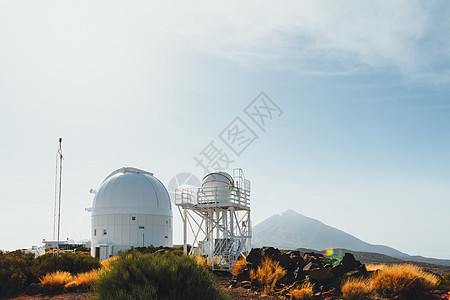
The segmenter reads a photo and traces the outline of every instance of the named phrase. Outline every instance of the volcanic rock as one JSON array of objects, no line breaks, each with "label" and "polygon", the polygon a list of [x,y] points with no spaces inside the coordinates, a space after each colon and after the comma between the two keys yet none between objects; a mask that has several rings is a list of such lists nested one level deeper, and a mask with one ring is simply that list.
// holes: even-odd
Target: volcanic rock
[{"label": "volcanic rock", "polygon": [[333,273],[338,276],[341,276],[346,273],[357,269],[362,265],[358,260],[357,262],[353,255],[349,253],[345,253],[344,256],[341,261],[337,262],[338,263],[333,264]]},{"label": "volcanic rock", "polygon": [[262,287],[257,281],[250,281],[250,270],[256,270],[265,257],[277,262],[286,272],[276,285],[279,291],[286,290],[286,286],[299,286],[304,283],[310,283],[314,285],[314,294],[335,294],[340,288],[341,282],[344,278],[364,276],[368,273],[365,266],[355,259],[352,254],[346,253],[342,259],[332,265],[332,260],[320,254],[311,252],[307,253],[302,253],[298,251],[285,251],[270,247],[264,248],[254,248],[246,258],[247,262],[247,268],[243,269],[234,279],[243,286],[249,287],[255,291],[261,291]]},{"label": "volcanic rock", "polygon": [[303,268],[303,271],[308,272],[313,269],[319,268],[319,264],[318,263],[310,262]]},{"label": "volcanic rock", "polygon": [[333,278],[333,272],[331,267],[329,266],[328,266],[324,268],[319,268],[311,269],[309,272],[310,276],[310,280],[316,282],[324,282]]}]

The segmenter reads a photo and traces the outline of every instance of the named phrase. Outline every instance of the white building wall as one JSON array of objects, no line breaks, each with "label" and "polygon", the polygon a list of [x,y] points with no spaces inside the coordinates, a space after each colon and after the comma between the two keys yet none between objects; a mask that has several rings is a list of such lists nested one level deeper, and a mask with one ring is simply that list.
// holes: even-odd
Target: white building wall
[{"label": "white building wall", "polygon": [[[114,245],[111,255],[116,255],[119,251],[127,249],[131,247],[163,246],[170,247],[173,245],[172,229],[173,216],[134,214],[117,214],[113,215],[98,215],[92,216],[92,244],[91,255],[95,257],[95,247],[99,245]],[[106,235],[104,233],[106,229]]]}]

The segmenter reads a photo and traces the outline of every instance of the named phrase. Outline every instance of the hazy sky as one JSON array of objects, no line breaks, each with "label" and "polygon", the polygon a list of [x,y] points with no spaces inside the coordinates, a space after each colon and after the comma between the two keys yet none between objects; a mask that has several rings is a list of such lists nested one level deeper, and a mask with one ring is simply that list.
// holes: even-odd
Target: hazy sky
[{"label": "hazy sky", "polygon": [[[167,2],[155,4],[143,1],[16,1],[0,1],[0,165],[0,249],[26,248],[52,238],[54,193],[55,159],[58,137],[63,137],[64,164],[62,218],[62,236],[77,240],[90,238],[90,215],[83,209],[92,205],[93,196],[88,192],[90,188],[98,188],[105,177],[117,168],[131,166],[151,171],[166,185],[177,173],[190,172],[201,178],[203,173],[194,160],[211,142],[234,161],[228,168],[242,167],[252,184],[252,215],[254,225],[275,213],[291,209],[345,231],[373,244],[384,244],[410,254],[450,259],[449,213],[450,209],[450,21],[448,14],[450,3],[446,1],[248,1]],[[238,157],[219,136],[237,116],[258,136]],[[282,111],[265,123],[264,132],[243,111],[263,90]],[[178,211],[174,210],[174,243],[181,243],[182,229]]]}]

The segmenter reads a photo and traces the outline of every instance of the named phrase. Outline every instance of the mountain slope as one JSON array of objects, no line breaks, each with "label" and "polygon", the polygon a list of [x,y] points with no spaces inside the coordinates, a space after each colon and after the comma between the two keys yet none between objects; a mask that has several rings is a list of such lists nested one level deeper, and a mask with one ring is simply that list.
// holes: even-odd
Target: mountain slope
[{"label": "mountain slope", "polygon": [[276,246],[280,248],[293,249],[301,247],[315,249],[342,248],[358,251],[379,253],[396,257],[408,255],[387,246],[369,244],[351,235],[333,227],[326,225],[319,221],[302,215],[292,210],[289,210],[279,215],[273,215],[264,221],[253,227],[253,235],[252,242],[255,246],[270,245]]},{"label": "mountain slope", "polygon": [[382,245],[372,245],[338,229],[327,225],[319,221],[302,215],[292,210],[289,210],[281,214],[274,215],[253,227],[252,245],[255,247],[268,246],[272,246],[284,249],[289,249],[306,248],[319,250],[333,248],[340,248],[363,252],[377,253],[386,255],[403,260],[412,260],[435,264],[450,265],[450,260],[432,259],[421,257],[410,256],[393,248]]}]

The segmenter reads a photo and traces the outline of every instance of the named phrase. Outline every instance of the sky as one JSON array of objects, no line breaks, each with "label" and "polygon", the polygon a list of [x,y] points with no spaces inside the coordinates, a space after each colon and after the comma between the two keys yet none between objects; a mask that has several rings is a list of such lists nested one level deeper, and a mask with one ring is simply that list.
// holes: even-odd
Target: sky
[{"label": "sky", "polygon": [[[255,225],[272,215],[291,209],[349,233],[369,243],[387,245],[409,254],[450,259],[449,211],[450,207],[450,21],[446,13],[450,7],[447,1],[268,1],[207,1],[167,1],[160,3],[145,1],[6,1],[0,2],[0,190],[0,249],[11,250],[30,247],[52,238],[55,170],[55,158],[59,137],[63,138],[64,165],[63,170],[61,235],[75,240],[90,239],[90,215],[84,209],[92,206],[93,196],[88,189],[98,189],[104,178],[119,167],[130,166],[153,172],[166,186],[178,173],[189,173],[201,178],[205,172],[193,158],[200,158],[211,144],[230,160],[225,169],[242,168],[252,187],[252,220]],[[182,242],[182,227],[178,211],[174,209],[174,243]],[[246,136],[232,141],[229,134],[234,129],[244,127]],[[256,106],[261,115],[250,114]]]}]

